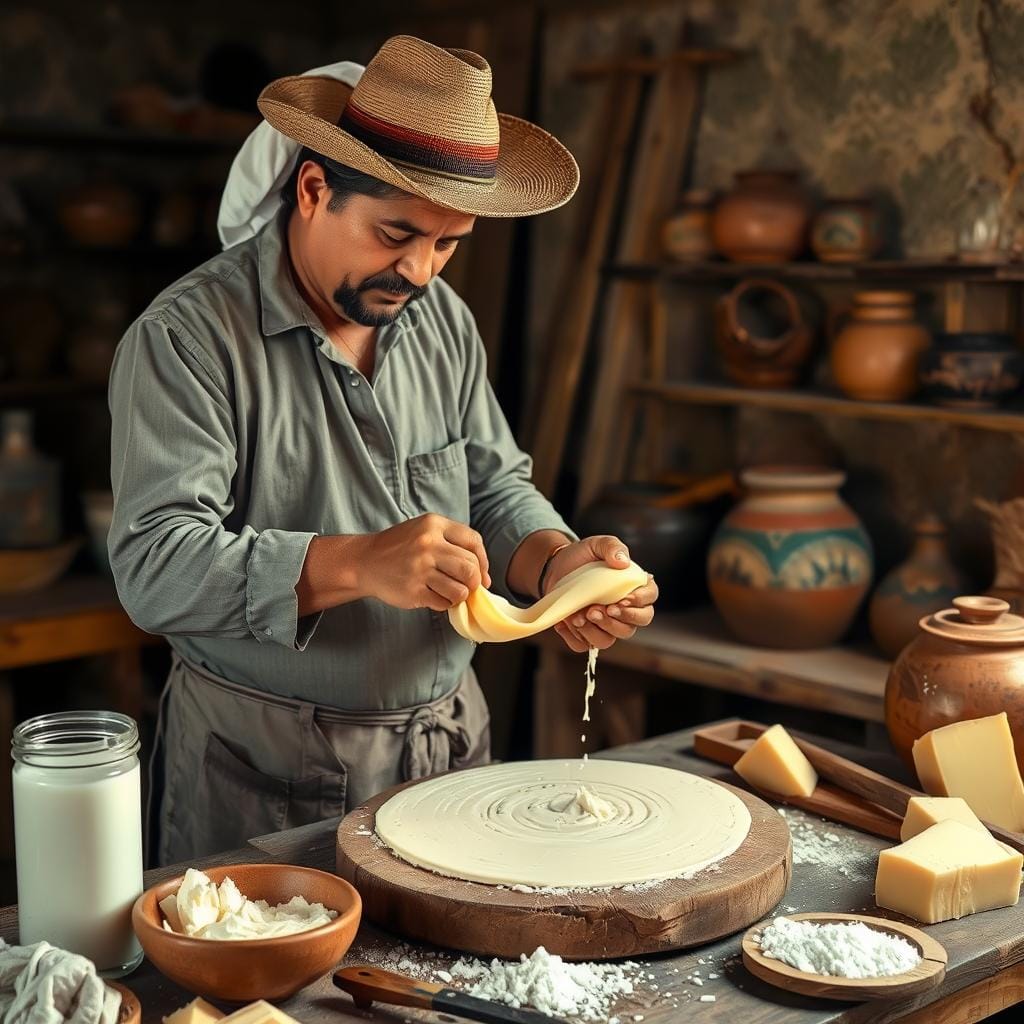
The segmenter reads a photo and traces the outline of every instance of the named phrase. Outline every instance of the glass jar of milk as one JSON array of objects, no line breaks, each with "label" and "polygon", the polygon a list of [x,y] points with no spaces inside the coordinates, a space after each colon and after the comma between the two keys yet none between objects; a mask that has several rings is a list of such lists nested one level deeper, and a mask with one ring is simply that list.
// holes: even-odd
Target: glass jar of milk
[{"label": "glass jar of milk", "polygon": [[142,823],[138,728],[127,715],[101,711],[73,711],[49,714],[31,719],[15,727],[12,741],[14,814],[20,941],[25,945],[41,941],[88,957],[105,977],[118,977],[131,972],[144,956],[131,925],[131,909],[143,886]]}]

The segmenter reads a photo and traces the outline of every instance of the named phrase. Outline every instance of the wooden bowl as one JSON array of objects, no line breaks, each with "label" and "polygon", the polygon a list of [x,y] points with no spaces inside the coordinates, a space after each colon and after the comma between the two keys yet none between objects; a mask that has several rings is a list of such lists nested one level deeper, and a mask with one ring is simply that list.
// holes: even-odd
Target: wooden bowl
[{"label": "wooden bowl", "polygon": [[51,547],[18,549],[9,548],[0,550],[0,593],[26,592],[43,588],[56,581],[67,569],[81,545],[81,540],[75,539]]},{"label": "wooden bowl", "polygon": [[120,993],[122,1000],[116,1024],[141,1024],[141,1005],[138,999],[132,991],[122,984],[112,981],[107,981],[107,986],[114,989]]},{"label": "wooden bowl", "polygon": [[143,892],[132,909],[132,924],[147,957],[164,975],[196,995],[236,1002],[285,999],[333,969],[346,953],[355,936],[361,916],[361,898],[353,886],[332,874],[301,866],[274,864],[246,864],[207,869],[205,873],[215,884],[230,876],[245,897],[277,905],[298,895],[338,912],[338,917],[326,925],[296,934],[256,940],[218,940],[189,937],[164,930],[159,901],[178,890],[184,876],[176,876]]}]

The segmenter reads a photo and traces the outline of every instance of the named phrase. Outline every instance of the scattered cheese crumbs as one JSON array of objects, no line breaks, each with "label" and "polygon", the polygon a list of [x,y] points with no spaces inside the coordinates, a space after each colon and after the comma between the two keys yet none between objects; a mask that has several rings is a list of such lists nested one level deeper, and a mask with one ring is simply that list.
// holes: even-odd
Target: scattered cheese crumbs
[{"label": "scattered cheese crumbs", "polygon": [[709,995],[703,995],[699,997],[699,1001],[703,1003],[708,1003],[716,1001],[716,996],[708,994]]},{"label": "scattered cheese crumbs", "polygon": [[436,970],[435,975],[442,981],[446,983],[450,983],[453,979],[452,974],[445,970]]},{"label": "scattered cheese crumbs", "polygon": [[784,917],[778,917],[762,930],[759,941],[761,951],[766,957],[779,960],[799,970],[814,974],[852,978],[862,978],[888,976],[903,973],[914,968],[921,960],[918,950],[904,939],[871,928],[860,922],[819,925],[809,921],[796,922]]},{"label": "scattered cheese crumbs", "polygon": [[717,973],[711,973],[707,976],[709,980],[715,980],[719,978],[721,976]]},{"label": "scattered cheese crumbs", "polygon": [[633,994],[634,985],[627,971],[636,971],[638,964],[632,963],[618,964],[566,963],[560,956],[550,954],[542,947],[538,947],[531,956],[521,955],[519,963],[494,959],[487,965],[477,960],[461,959],[451,966],[451,977],[472,983],[467,990],[470,995],[501,1002],[516,1008],[531,1007],[552,1016],[574,1016],[586,1021],[606,1020],[612,1002],[617,996]]},{"label": "scattered cheese crumbs", "polygon": [[[164,925],[166,930],[178,931],[191,937],[220,940],[238,940],[264,938],[297,933],[324,925],[337,917],[337,911],[327,909],[320,903],[310,904],[304,897],[297,895],[287,902],[271,908],[264,900],[250,901],[244,897],[230,878],[225,878],[218,886],[203,872],[189,867],[176,894],[160,902],[166,919]],[[176,922],[171,909],[171,899],[177,916]]]}]

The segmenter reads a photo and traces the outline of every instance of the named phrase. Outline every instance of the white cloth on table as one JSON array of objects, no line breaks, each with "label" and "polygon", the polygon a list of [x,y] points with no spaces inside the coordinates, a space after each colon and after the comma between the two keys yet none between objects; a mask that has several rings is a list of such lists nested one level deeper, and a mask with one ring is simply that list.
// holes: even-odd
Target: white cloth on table
[{"label": "white cloth on table", "polygon": [[26,946],[12,946],[0,939],[0,1020],[6,1024],[117,1024],[122,995],[110,987],[97,975],[95,965],[87,958],[41,942]]},{"label": "white cloth on table", "polygon": [[[233,161],[220,204],[217,226],[222,247],[226,249],[255,236],[264,225],[272,219],[279,207],[278,193],[293,170],[300,148],[299,144],[263,121],[250,133]],[[347,60],[307,71],[303,75],[335,78],[354,88],[364,70],[364,66]]]}]

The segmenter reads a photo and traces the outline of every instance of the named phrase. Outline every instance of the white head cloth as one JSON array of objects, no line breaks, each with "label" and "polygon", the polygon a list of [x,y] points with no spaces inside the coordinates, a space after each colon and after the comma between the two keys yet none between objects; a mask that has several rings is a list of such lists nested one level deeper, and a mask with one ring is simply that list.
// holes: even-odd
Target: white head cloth
[{"label": "white head cloth", "polygon": [[[256,235],[262,227],[274,217],[279,207],[279,192],[294,168],[300,145],[263,121],[250,134],[234,159],[221,200],[217,225],[222,247],[226,249]],[[309,76],[332,77],[354,88],[365,67],[353,62],[343,61],[304,72]]]}]

